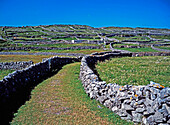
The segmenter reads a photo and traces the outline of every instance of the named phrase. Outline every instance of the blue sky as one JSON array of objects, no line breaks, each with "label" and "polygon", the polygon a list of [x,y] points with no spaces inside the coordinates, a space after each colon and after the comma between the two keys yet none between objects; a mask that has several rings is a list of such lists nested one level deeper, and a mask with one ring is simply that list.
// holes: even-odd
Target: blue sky
[{"label": "blue sky", "polygon": [[170,0],[0,0],[0,26],[18,26],[35,25],[58,24],[78,24],[87,25],[95,27],[111,26],[130,27],[143,27],[166,28],[170,28]]}]

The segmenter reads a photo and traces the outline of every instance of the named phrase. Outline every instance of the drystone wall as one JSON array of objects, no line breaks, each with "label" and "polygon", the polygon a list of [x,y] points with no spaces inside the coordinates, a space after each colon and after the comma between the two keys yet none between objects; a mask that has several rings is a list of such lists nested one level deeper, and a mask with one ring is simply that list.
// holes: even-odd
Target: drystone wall
[{"label": "drystone wall", "polygon": [[81,62],[80,73],[80,78],[82,82],[85,92],[89,95],[91,99],[95,99],[99,101],[100,103],[104,105],[117,114],[123,119],[130,121],[132,121],[135,123],[139,123],[151,125],[169,125],[170,123],[170,88],[166,88],[163,86],[157,83],[152,82],[146,86],[135,86],[129,85],[121,86],[117,84],[111,84],[113,83],[106,84],[106,82],[101,80],[100,79],[97,75],[96,71],[94,70],[95,64],[99,61],[103,61],[112,57],[116,57],[133,56],[129,53],[104,53],[100,54],[96,53],[95,54],[86,56],[82,58]]},{"label": "drystone wall", "polygon": [[10,69],[15,70],[20,70],[25,68],[28,67],[34,63],[31,61],[20,61],[18,62],[0,62],[0,70],[6,70]]},{"label": "drystone wall", "polygon": [[155,50],[165,52],[169,52],[170,54],[170,50],[157,48],[154,46],[158,46],[165,45],[163,46],[168,45],[170,44],[158,44],[156,45],[151,45],[151,48]]},{"label": "drystone wall", "polygon": [[170,56],[170,52],[134,52],[133,51],[132,56],[136,57],[145,56]]},{"label": "drystone wall", "polygon": [[47,78],[52,74],[57,71],[61,69],[61,67],[67,64],[74,62],[80,62],[80,58],[59,57],[53,57],[43,60],[43,61],[32,65],[27,68],[20,70],[15,71],[12,73],[8,74],[8,76],[6,76],[1,80],[0,81],[0,116],[4,117],[3,116],[3,113],[9,112],[11,111],[9,111],[11,107],[15,107],[16,104],[17,106],[19,102],[18,100],[27,93],[28,93],[28,89],[29,90],[36,86],[38,83]]},{"label": "drystone wall", "polygon": [[[132,52],[132,56],[134,57],[147,56],[170,56],[170,52]],[[110,43],[110,49],[114,52],[127,53],[129,52],[130,54],[130,51],[124,50],[115,49],[112,47],[114,43]]]}]

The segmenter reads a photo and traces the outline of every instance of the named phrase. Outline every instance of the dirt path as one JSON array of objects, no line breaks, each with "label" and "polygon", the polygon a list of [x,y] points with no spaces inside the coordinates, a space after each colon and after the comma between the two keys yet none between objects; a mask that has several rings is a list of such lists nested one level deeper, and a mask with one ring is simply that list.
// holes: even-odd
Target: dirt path
[{"label": "dirt path", "polygon": [[[104,107],[94,100],[91,100],[84,91],[80,81],[78,78],[79,75],[80,63],[74,63],[65,66],[54,76],[46,80],[41,83],[32,91],[30,100],[18,110],[18,114],[15,115],[17,116],[13,119],[12,124],[50,124],[48,125],[60,124],[64,125],[69,124],[75,124],[84,125],[95,124],[100,125],[100,124],[104,125],[111,124],[126,124],[126,122],[122,120],[116,115],[108,109]],[[115,119],[112,118],[114,117]]]}]

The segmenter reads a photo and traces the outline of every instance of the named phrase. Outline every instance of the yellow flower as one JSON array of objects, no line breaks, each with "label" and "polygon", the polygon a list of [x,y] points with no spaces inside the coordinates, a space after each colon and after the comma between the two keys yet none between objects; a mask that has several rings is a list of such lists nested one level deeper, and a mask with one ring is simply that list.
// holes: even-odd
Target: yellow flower
[{"label": "yellow flower", "polygon": [[135,98],[136,97],[139,95],[135,94]]}]

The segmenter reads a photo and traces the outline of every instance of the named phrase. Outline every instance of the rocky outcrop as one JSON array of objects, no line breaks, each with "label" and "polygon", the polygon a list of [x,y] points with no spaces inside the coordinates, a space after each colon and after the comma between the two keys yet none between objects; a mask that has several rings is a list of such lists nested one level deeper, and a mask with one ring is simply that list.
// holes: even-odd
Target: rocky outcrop
[{"label": "rocky outcrop", "polygon": [[0,70],[5,70],[9,69],[16,70],[20,70],[25,68],[28,67],[34,63],[31,61],[26,61],[28,62],[24,61],[20,61],[18,62],[0,62]]},{"label": "rocky outcrop", "polygon": [[132,121],[135,123],[140,123],[152,125],[166,125],[170,124],[170,88],[167,88],[157,83],[151,82],[146,86],[135,86],[129,85],[121,86],[117,84],[111,84],[113,83],[106,84],[106,82],[101,80],[100,79],[97,75],[96,71],[94,70],[96,62],[99,61],[103,61],[112,57],[116,57],[133,56],[129,53],[97,53],[83,57],[81,61],[80,74],[80,78],[82,82],[85,92],[89,95],[91,99],[95,99],[99,101],[100,103],[104,105],[117,114],[123,119],[130,121]]}]

